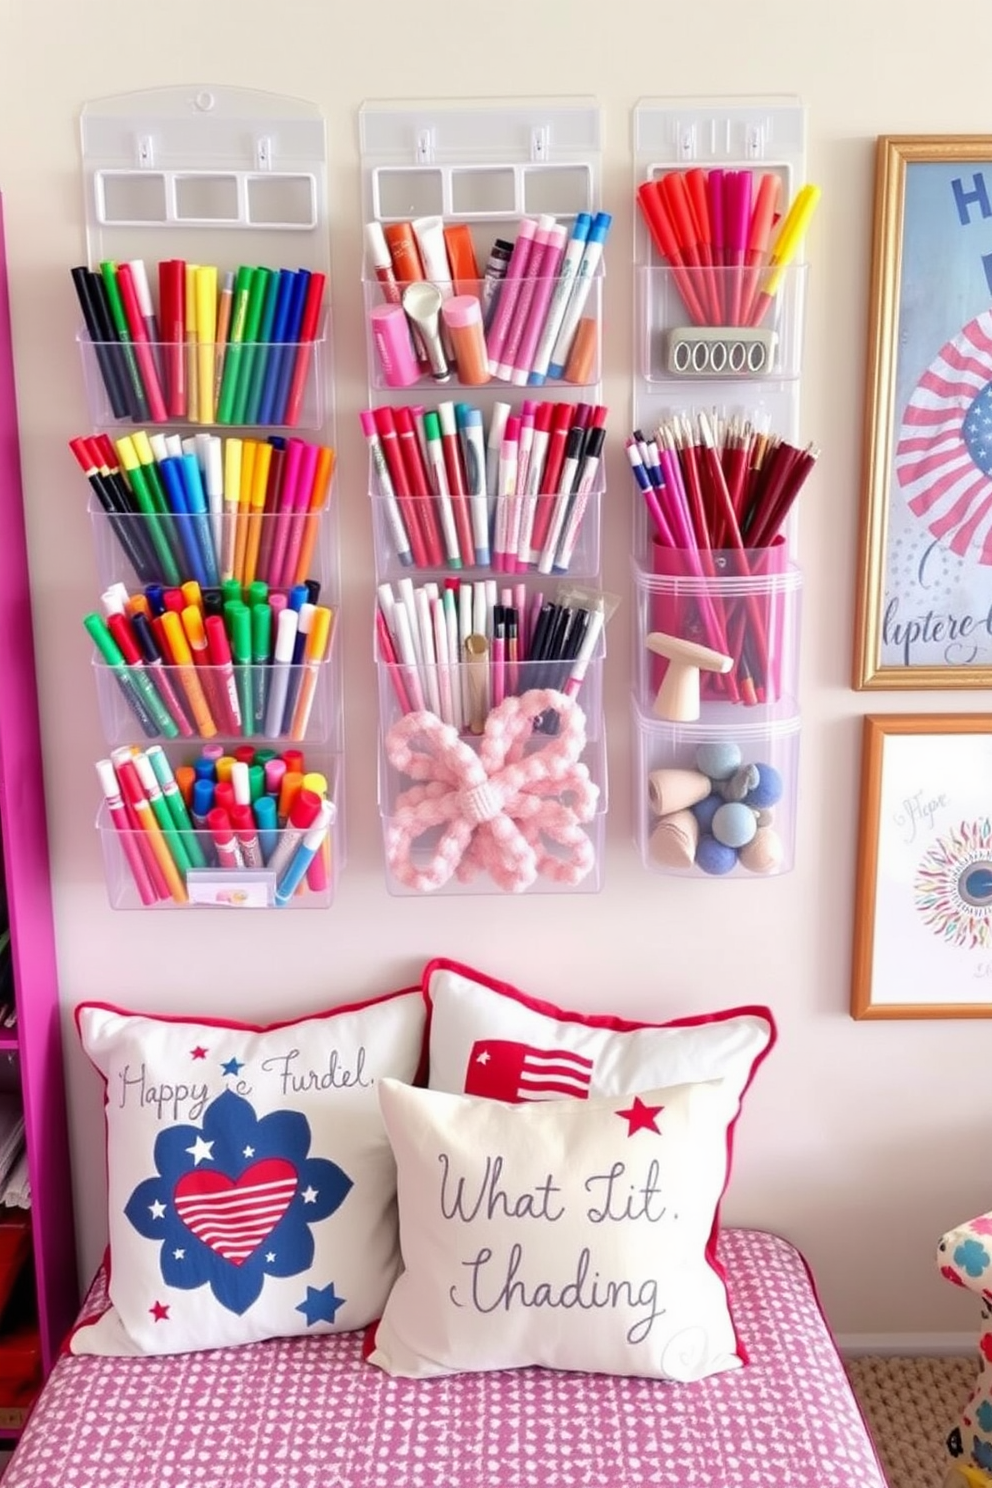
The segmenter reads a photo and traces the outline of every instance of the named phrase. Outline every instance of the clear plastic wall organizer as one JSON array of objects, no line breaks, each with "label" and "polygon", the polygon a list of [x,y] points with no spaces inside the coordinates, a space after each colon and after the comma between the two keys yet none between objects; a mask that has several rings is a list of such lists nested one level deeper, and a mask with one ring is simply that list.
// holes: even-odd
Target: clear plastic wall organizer
[{"label": "clear plastic wall organizer", "polygon": [[603,253],[611,218],[600,210],[600,111],[591,101],[549,101],[504,106],[366,105],[360,115],[365,235],[363,279],[370,407],[360,415],[370,454],[369,479],[378,589],[379,791],[387,890],[394,894],[594,892],[601,887],[607,801],[602,676],[607,605],[600,591],[600,526],[605,494],[601,387]]},{"label": "clear plastic wall organizer", "polygon": [[792,558],[789,470],[806,474],[813,455],[788,448],[797,440],[807,265],[795,256],[776,259],[773,227],[780,219],[806,222],[818,192],[803,185],[806,114],[797,99],[645,100],[634,109],[635,207],[633,434],[627,445],[633,473],[632,577],[635,605],[632,701],[635,838],[645,867],[654,872],[710,879],[773,876],[789,870],[794,863],[799,744],[800,572]]},{"label": "clear plastic wall organizer", "polygon": [[71,271],[83,319],[78,337],[94,434],[71,440],[72,453],[91,484],[89,510],[101,593],[84,622],[95,644],[93,671],[109,757],[96,764],[102,798],[97,818],[111,905],[116,908],[327,908],[345,858],[340,586],[330,307],[326,124],[315,103],[246,89],[206,86],[155,89],[97,100],[84,106],[81,123],[87,262]]},{"label": "clear plastic wall organizer", "polygon": [[77,333],[91,418],[94,426],[216,424],[221,427],[321,428],[328,410],[331,341],[327,295],[294,303],[289,295],[267,314],[265,287],[254,266],[327,272],[326,153],[323,116],[311,103],[242,89],[206,87],[151,90],[94,101],[83,109],[81,129],[89,265],[174,262],[177,245],[218,267],[219,275],[243,268],[255,274],[245,320],[227,342],[218,338],[212,314],[206,327],[183,316],[183,338],[174,337],[153,277],[151,302],[141,304],[147,338],[127,344],[86,322]]}]

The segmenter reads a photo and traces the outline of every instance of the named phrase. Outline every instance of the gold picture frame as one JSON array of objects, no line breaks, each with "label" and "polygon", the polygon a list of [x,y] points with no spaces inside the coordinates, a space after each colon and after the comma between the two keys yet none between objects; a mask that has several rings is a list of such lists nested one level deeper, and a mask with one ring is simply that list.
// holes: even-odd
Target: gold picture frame
[{"label": "gold picture frame", "polygon": [[986,451],[984,418],[992,413],[992,394],[983,392],[985,364],[992,379],[992,136],[884,136],[877,139],[868,352],[865,399],[859,567],[855,624],[854,689],[967,689],[992,687],[992,446]]},{"label": "gold picture frame", "polygon": [[859,837],[855,881],[851,1014],[856,1019],[992,1018],[992,779],[992,714],[885,714],[863,718]]}]

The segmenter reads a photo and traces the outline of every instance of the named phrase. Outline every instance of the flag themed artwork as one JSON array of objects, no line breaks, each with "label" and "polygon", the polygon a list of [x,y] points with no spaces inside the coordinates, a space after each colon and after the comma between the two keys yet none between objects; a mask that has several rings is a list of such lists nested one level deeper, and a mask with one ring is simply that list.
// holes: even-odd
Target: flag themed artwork
[{"label": "flag themed artwork", "polygon": [[110,1311],[74,1333],[73,1352],[175,1353],[281,1336],[357,1329],[379,1314],[400,1264],[395,1218],[395,1166],[378,1107],[377,1081],[385,1075],[412,1081],[421,1065],[425,1012],[421,993],[409,991],[365,1005],[266,1029],[145,1017],[90,1003],[77,1013],[84,1048],[106,1081],[110,1232]]},{"label": "flag themed artwork", "polygon": [[568,1098],[585,1099],[589,1096],[594,1060],[566,1049],[539,1049],[524,1043],[501,1039],[477,1041],[473,1046],[466,1071],[464,1093],[514,1103],[523,1101]]},{"label": "flag themed artwork", "polygon": [[865,482],[856,686],[988,686],[992,677],[992,152],[992,139],[882,137],[877,162],[873,327],[867,394]]}]

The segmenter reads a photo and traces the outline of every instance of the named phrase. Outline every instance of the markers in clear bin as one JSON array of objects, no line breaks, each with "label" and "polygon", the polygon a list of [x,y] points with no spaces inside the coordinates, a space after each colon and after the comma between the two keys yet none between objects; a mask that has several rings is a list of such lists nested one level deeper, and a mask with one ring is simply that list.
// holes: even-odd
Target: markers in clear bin
[{"label": "markers in clear bin", "polygon": [[319,272],[251,266],[225,272],[176,259],[159,262],[155,297],[144,261],[102,262],[97,272],[80,265],[70,272],[114,418],[138,422],[297,426],[300,420],[315,341],[319,332],[326,276]]},{"label": "markers in clear bin", "polygon": [[403,713],[426,709],[463,732],[482,734],[488,712],[509,696],[534,688],[551,688],[577,696],[615,601],[598,591],[562,587],[553,599],[520,584],[500,589],[495,580],[469,582],[453,580],[416,586],[406,578],[379,586],[376,625],[378,660],[387,663],[395,695]]},{"label": "markers in clear bin", "polygon": [[246,588],[232,581],[220,589],[202,591],[194,581],[172,590],[150,585],[143,593],[129,594],[124,584],[115,584],[101,596],[101,610],[84,618],[84,625],[147,738],[230,736],[305,739],[309,727],[322,666],[327,657],[334,623],[334,610],[317,602],[320,587],[314,580],[280,592],[257,580]]},{"label": "markers in clear bin", "polygon": [[97,763],[96,770],[113,825],[143,905],[171,900],[179,905],[190,902],[187,875],[193,870],[218,870],[231,873],[263,871],[274,876],[274,905],[282,908],[301,895],[326,892],[330,883],[331,856],[330,833],[336,809],[327,796],[327,780],[320,772],[306,772],[301,751],[260,750],[243,745],[229,756],[218,746],[208,746],[195,762],[173,771],[161,745],[122,748]]},{"label": "markers in clear bin", "polygon": [[802,449],[738,416],[726,420],[699,410],[671,416],[652,431],[635,430],[625,443],[631,468],[650,518],[653,566],[658,573],[684,570],[697,620],[695,638],[735,662],[725,674],[707,673],[705,684],[710,693],[750,705],[774,699],[779,693],[769,658],[768,622],[757,597],[745,583],[737,600],[726,607],[720,602],[718,583],[708,586],[706,581],[761,578],[783,560],[784,549],[775,556],[775,545],[781,543],[785,522],[819,455],[814,445]]},{"label": "markers in clear bin", "polygon": [[795,256],[821,194],[816,185],[803,185],[784,215],[780,215],[781,177],[773,172],[693,168],[685,172],[673,170],[639,185],[636,198],[658,256],[669,266],[692,322],[698,325],[748,327],[760,326],[781,288],[785,272]]},{"label": "markers in clear bin", "polygon": [[390,534],[399,562],[406,568],[490,568],[497,573],[518,573],[533,569],[542,574],[567,574],[573,561],[591,495],[600,476],[607,408],[597,405],[526,400],[516,410],[509,402],[494,403],[487,428],[482,412],[466,403],[440,402],[436,410],[386,406],[361,412],[360,418]]},{"label": "markers in clear bin", "polygon": [[322,511],[326,508],[335,462],[335,450],[293,437],[262,440],[201,434],[189,438],[139,431],[114,441],[104,434],[73,439],[69,446],[106,515],[119,544],[141,583],[178,584],[193,579],[205,588],[234,578],[246,585],[257,579],[279,587],[302,582],[311,570]]},{"label": "markers in clear bin", "polygon": [[466,223],[446,223],[439,215],[386,223],[375,221],[366,225],[366,259],[384,299],[370,311],[372,336],[386,385],[408,387],[427,375],[440,384],[455,376],[463,385],[480,385],[493,378],[518,386],[542,386],[548,379],[586,385],[594,381],[598,355],[597,314],[585,314],[612,220],[610,213],[579,213],[566,225],[549,215],[521,218],[513,241],[498,238],[490,249],[484,272],[480,271],[471,229]]}]

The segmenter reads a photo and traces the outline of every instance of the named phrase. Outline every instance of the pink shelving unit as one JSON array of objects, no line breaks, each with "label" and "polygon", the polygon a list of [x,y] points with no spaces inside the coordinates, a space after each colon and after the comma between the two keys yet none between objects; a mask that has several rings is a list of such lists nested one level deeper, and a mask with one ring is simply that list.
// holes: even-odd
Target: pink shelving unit
[{"label": "pink shelving unit", "polygon": [[[0,531],[0,632],[18,643],[5,647],[0,673],[0,815],[18,1020],[15,1038],[5,1037],[0,1048],[0,1062],[17,1071],[23,1100],[32,1197],[31,1217],[38,1314],[44,1369],[47,1376],[78,1307],[78,1297],[58,987],[23,504],[3,222],[3,203],[0,195]],[[16,1425],[0,1408],[0,1428]]]}]

